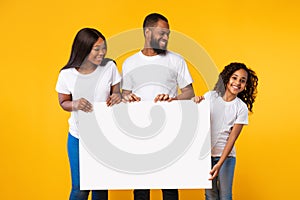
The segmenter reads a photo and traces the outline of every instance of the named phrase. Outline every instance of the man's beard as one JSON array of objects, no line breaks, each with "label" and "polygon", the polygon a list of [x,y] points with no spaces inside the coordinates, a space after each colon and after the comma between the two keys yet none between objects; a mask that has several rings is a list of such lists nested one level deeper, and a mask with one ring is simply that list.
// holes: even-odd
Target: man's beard
[{"label": "man's beard", "polygon": [[152,49],[153,47],[154,52],[158,54],[166,54],[166,52],[167,42],[166,44],[162,49],[159,45],[159,40],[157,41],[153,38],[151,38],[150,45]]}]

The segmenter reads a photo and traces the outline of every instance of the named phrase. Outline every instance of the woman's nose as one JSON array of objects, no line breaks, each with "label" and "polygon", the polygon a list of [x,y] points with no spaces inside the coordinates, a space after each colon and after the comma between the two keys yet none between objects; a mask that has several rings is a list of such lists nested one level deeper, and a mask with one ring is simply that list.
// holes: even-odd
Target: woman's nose
[{"label": "woman's nose", "polygon": [[106,49],[100,49],[99,54],[100,55],[104,55],[106,53]]}]

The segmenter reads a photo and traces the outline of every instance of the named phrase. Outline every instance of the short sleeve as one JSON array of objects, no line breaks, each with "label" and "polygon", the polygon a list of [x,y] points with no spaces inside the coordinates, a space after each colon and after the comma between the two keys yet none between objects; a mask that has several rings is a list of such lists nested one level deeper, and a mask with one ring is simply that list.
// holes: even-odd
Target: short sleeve
[{"label": "short sleeve", "polygon": [[181,57],[178,63],[179,67],[179,68],[177,76],[177,82],[180,89],[181,89],[192,83],[193,81],[189,71],[186,63],[184,59],[182,58]]},{"label": "short sleeve", "polygon": [[132,91],[133,89],[133,84],[132,79],[130,75],[132,73],[128,73],[127,70],[128,67],[127,64],[126,60],[123,64],[122,69],[122,79],[121,88],[125,90],[129,90]]},{"label": "short sleeve", "polygon": [[65,80],[63,71],[61,71],[58,77],[58,79],[56,85],[56,90],[58,93],[67,94],[71,94],[70,90],[68,88]]},{"label": "short sleeve", "polygon": [[121,77],[116,66],[114,62],[112,62],[112,85],[116,85],[116,84],[120,83],[121,79]]},{"label": "short sleeve", "polygon": [[248,109],[245,103],[243,102],[241,102],[241,105],[238,111],[236,121],[235,119],[235,124],[242,124],[247,125],[248,123]]},{"label": "short sleeve", "polygon": [[211,96],[211,93],[213,92],[209,91],[207,92],[206,92],[203,96],[205,100],[210,100]]}]

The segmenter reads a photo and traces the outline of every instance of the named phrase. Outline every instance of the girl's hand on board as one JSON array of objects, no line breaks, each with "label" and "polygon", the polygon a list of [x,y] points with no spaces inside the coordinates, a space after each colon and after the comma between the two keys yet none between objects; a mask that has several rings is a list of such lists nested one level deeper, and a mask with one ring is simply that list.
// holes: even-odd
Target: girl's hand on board
[{"label": "girl's hand on board", "polygon": [[198,104],[199,103],[206,98],[203,97],[205,96],[196,96],[191,99],[191,100]]}]

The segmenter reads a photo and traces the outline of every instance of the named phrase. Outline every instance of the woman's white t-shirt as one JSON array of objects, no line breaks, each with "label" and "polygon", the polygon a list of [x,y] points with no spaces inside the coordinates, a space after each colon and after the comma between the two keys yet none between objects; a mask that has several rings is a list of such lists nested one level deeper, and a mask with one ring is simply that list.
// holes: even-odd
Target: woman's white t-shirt
[{"label": "woman's white t-shirt", "polygon": [[[211,154],[212,157],[217,157],[221,156],[230,134],[231,130],[235,124],[244,124],[244,125],[248,124],[248,110],[247,106],[241,99],[237,97],[233,100],[229,102],[224,101],[222,97],[215,91],[209,91],[204,96],[205,100],[210,101],[211,109],[210,107],[211,118],[210,116],[211,126],[211,145],[212,149]],[[235,147],[234,146],[229,156],[235,157],[236,155]]]},{"label": "woman's white t-shirt", "polygon": [[[116,66],[113,61],[108,61],[105,66],[99,65],[92,73],[88,74],[81,74],[74,68],[65,69],[60,72],[56,86],[56,92],[64,94],[71,94],[73,100],[81,98],[86,98],[90,103],[97,102],[105,102],[110,95],[111,90],[111,86],[115,85],[121,81],[121,77],[118,72]],[[78,130],[78,121],[76,116],[78,111],[72,111],[69,120],[69,130],[70,134],[77,138],[79,137]]]}]

